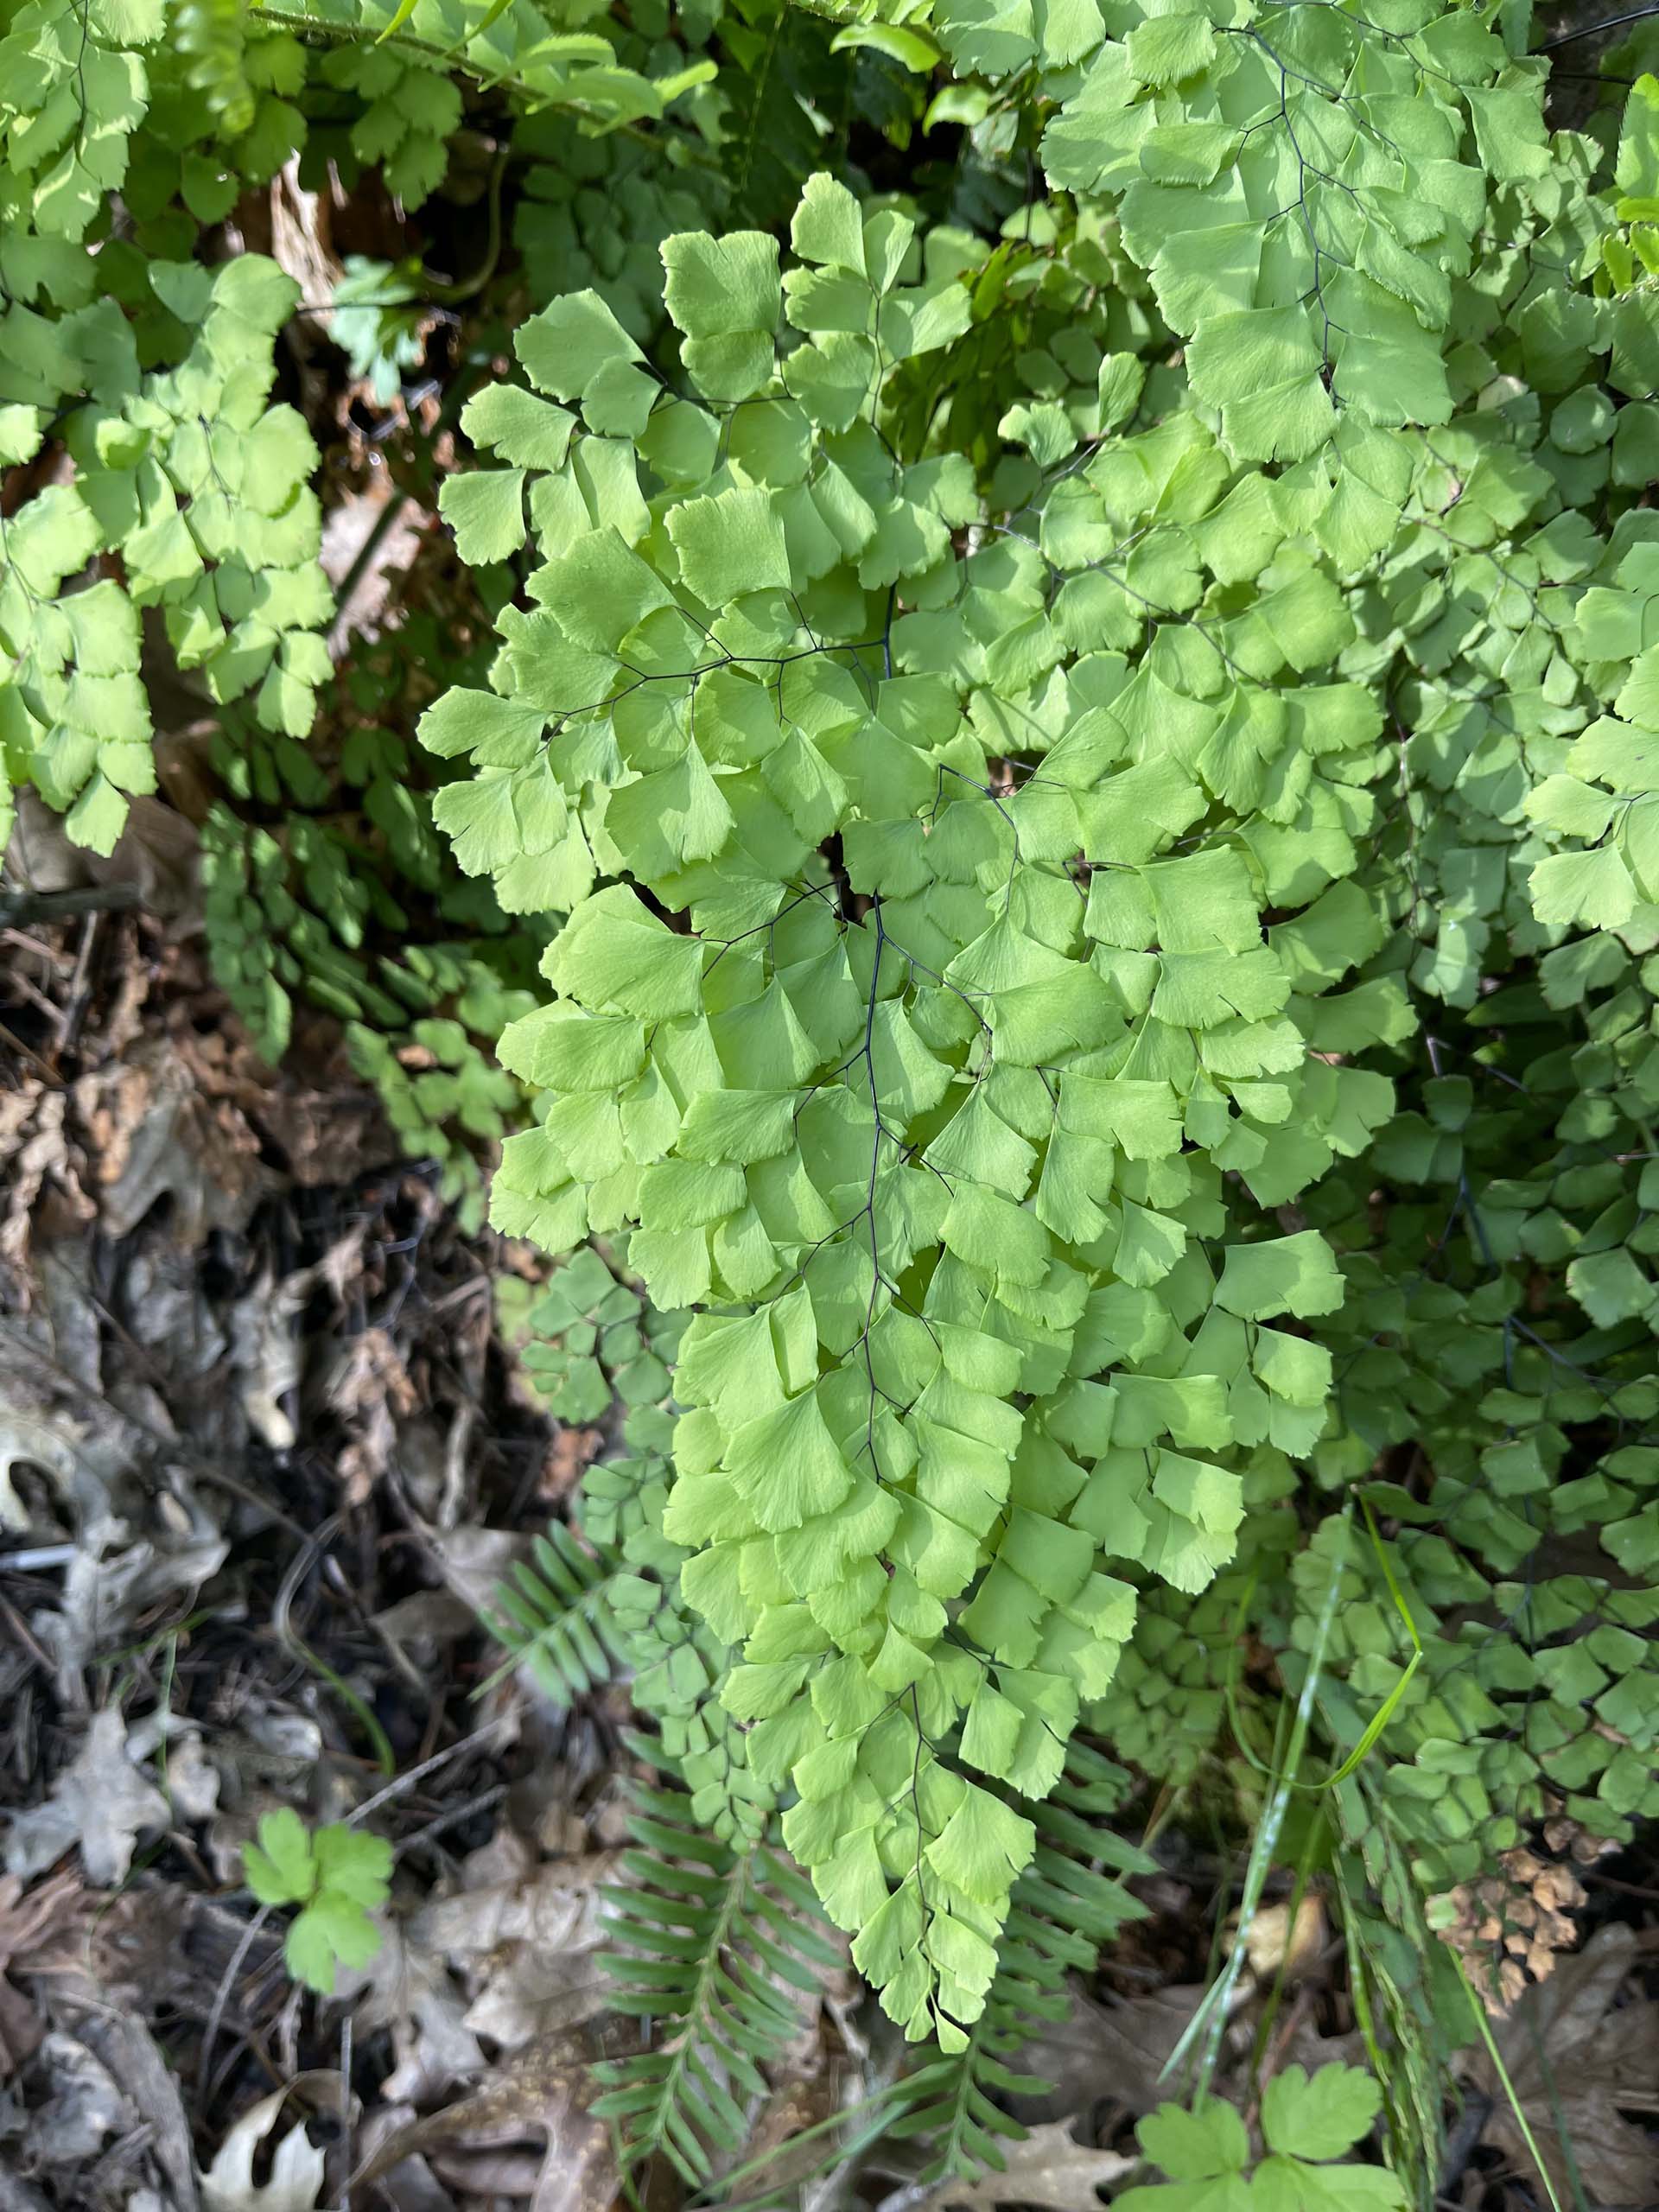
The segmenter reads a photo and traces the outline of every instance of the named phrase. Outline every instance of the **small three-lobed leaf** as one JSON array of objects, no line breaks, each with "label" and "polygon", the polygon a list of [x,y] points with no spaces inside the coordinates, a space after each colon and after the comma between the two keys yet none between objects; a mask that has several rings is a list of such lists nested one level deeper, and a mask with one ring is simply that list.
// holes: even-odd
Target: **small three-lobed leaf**
[{"label": "small three-lobed leaf", "polygon": [[1136,2133],[1143,2152],[1170,2178],[1132,2190],[1115,2201],[1121,2212],[1390,2212],[1406,2203],[1405,2191],[1393,2172],[1370,2164],[1336,2164],[1367,2135],[1381,2108],[1382,2094],[1376,2082],[1363,2070],[1332,2062],[1310,2076],[1301,2065],[1290,2065],[1268,2085],[1262,2098],[1261,2121],[1267,2152],[1252,2165],[1250,2138],[1242,2117],[1232,2106],[1212,2097],[1191,2112],[1171,2103],[1141,2120]]},{"label": "small three-lobed leaf", "polygon": [[338,1967],[356,1969],[368,1963],[380,1947],[381,1933],[369,1915],[386,1900],[392,1860],[391,1847],[385,1840],[341,1824],[331,1824],[312,1832],[291,1808],[284,1807],[261,1816],[257,1842],[244,1846],[244,1863],[249,1887],[265,1905],[298,1904],[302,1908],[289,1929],[284,1955],[293,1977],[323,1995],[333,1994]]}]

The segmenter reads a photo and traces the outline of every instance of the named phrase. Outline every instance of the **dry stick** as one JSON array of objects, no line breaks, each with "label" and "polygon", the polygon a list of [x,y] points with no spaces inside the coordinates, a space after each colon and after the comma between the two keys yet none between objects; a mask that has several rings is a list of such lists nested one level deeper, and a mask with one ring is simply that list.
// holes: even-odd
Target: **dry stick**
[{"label": "dry stick", "polygon": [[33,1065],[43,1082],[59,1091],[67,1088],[64,1079],[41,1056],[16,1034],[4,1022],[0,1022],[0,1039]]},{"label": "dry stick", "polygon": [[1566,44],[1621,27],[1625,24],[1659,16],[1659,5],[1646,5],[1611,18],[1559,34],[1546,41],[1533,52],[1541,54],[1548,52]]},{"label": "dry stick", "polygon": [[506,1726],[514,1715],[504,1713],[446,1749],[398,1776],[346,1816],[345,1825],[353,1827],[392,1799],[399,1796],[430,1773],[436,1771]]},{"label": "dry stick", "polygon": [[1448,2137],[1436,2185],[1437,2194],[1450,2192],[1459,2182],[1472,2157],[1495,2107],[1492,2097],[1476,2092],[1471,2095],[1459,2121]]},{"label": "dry stick", "polygon": [[210,2063],[230,1992],[249,1950],[272,1909],[263,1904],[251,1922],[248,1923],[219,1985],[207,2024],[197,2071],[198,2090],[205,2094],[208,2084]]},{"label": "dry stick", "polygon": [[352,2077],[353,2016],[349,2005],[343,2013],[340,2029],[340,2114],[341,2183],[338,2212],[350,2212],[353,2172]]},{"label": "dry stick", "polygon": [[96,909],[86,914],[68,995],[60,1011],[54,1049],[60,1062],[77,1040],[92,998],[88,982],[91,971],[92,958],[100,925],[100,913]]},{"label": "dry stick", "polygon": [[495,1784],[464,1803],[444,1813],[403,1840],[396,1848],[394,1858],[399,1861],[412,1849],[426,1843],[475,1814],[499,1802],[507,1795],[511,1784],[503,1782]]},{"label": "dry stick", "polygon": [[36,890],[26,886],[0,889],[0,925],[40,925],[105,911],[129,911],[142,906],[142,894],[138,885],[124,882],[110,883],[51,891]]},{"label": "dry stick", "polygon": [[272,1607],[271,1626],[278,1639],[315,1671],[355,1717],[367,1738],[382,1773],[394,1776],[397,1761],[390,1740],[371,1707],[339,1671],[306,1643],[293,1626],[290,1616],[295,1593],[309,1567],[338,1531],[339,1516],[334,1514],[305,1541],[284,1574]]}]

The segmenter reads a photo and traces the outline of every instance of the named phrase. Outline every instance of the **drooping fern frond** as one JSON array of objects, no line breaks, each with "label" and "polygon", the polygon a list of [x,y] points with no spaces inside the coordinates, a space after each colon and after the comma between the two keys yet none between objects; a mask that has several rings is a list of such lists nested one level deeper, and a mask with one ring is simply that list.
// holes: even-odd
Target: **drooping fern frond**
[{"label": "drooping fern frond", "polygon": [[896,2136],[923,2139],[930,2145],[929,2181],[1005,2167],[1001,2144],[1024,2139],[1026,2129],[995,2100],[999,2096],[1042,2094],[1049,2083],[1018,2068],[1019,2054],[1042,2026],[1065,2018],[1068,1975],[1091,1971],[1102,1949],[1128,1921],[1145,1916],[1147,1908],[1124,1886],[1126,1875],[1155,1872],[1154,1861],[1113,1831],[1109,1821],[1120,1812],[1129,1786],[1128,1774],[1087,1745],[1075,1741],[1068,1749],[1065,1775],[1047,1802],[1021,1806],[1039,1831],[1035,1855],[1014,1886],[995,1980],[983,2012],[972,2026],[965,2050],[920,2068],[908,2081],[911,2102],[889,2132]]},{"label": "drooping fern frond", "polygon": [[186,85],[201,98],[226,138],[239,137],[252,127],[257,111],[257,91],[247,67],[249,16],[247,0],[181,0],[172,16],[171,33],[175,57],[183,64]]},{"label": "drooping fern frond", "polygon": [[619,1985],[613,2000],[618,2010],[653,2024],[650,2047],[598,2069],[606,2092],[591,2108],[613,2123],[622,2158],[630,2168],[662,2154],[691,2188],[702,2188],[747,2140],[753,2107],[769,2094],[761,2067],[800,2029],[802,2005],[840,1959],[825,1936],[810,1887],[779,1853],[766,1845],[739,1850],[705,1834],[687,1796],[676,1789],[641,1790],[631,1827],[635,1847],[623,1855],[629,1885],[606,1891],[617,1948],[602,1958]]}]

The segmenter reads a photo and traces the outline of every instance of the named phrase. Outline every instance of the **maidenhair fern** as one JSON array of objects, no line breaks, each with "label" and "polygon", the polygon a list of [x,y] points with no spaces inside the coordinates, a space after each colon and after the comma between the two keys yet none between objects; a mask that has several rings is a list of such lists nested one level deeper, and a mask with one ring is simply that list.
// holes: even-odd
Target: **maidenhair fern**
[{"label": "maidenhair fern", "polygon": [[66,817],[72,840],[109,853],[125,821],[129,795],[155,789],[149,711],[140,675],[140,613],[158,608],[174,659],[213,706],[248,697],[260,729],[302,737],[331,665],[318,631],[333,611],[320,567],[315,446],[296,410],[271,404],[274,335],[301,301],[294,282],[257,253],[206,268],[194,258],[200,230],[228,218],[245,187],[264,181],[307,143],[308,87],[346,99],[349,146],[411,205],[436,188],[464,105],[450,73],[467,68],[541,107],[577,111],[595,125],[658,115],[709,72],[700,61],[653,77],[621,66],[603,38],[562,41],[527,0],[468,11],[426,0],[409,9],[222,6],[218,0],[35,0],[7,16],[0,45],[0,466],[39,475],[0,542],[0,672],[7,703],[0,732],[10,785],[28,782]]},{"label": "maidenhair fern", "polygon": [[[976,1776],[1040,1799],[1058,1779],[1081,1703],[1106,1690],[1135,1606],[1117,1561],[1196,1592],[1231,1554],[1243,1493],[1216,1450],[1236,1439],[1306,1451],[1320,1427],[1329,1359],[1280,1321],[1331,1312],[1341,1285],[1317,1235],[1230,1235],[1223,1167],[1297,1189],[1389,1112],[1387,1081],[1320,1059],[1320,1001],[1382,925],[1351,877],[1379,728],[1375,706],[1330,666],[1354,633],[1324,559],[1249,524],[1249,485],[1194,414],[1113,441],[1137,381],[1103,355],[1088,415],[1103,457],[1086,473],[1009,458],[1007,521],[982,523],[974,470],[957,457],[896,454],[885,424],[916,377],[949,391],[952,345],[994,308],[969,243],[926,239],[821,176],[801,200],[788,271],[759,233],[667,243],[665,296],[695,398],[664,387],[597,299],[566,300],[518,333],[517,350],[548,396],[486,394],[467,422],[510,466],[459,480],[452,506],[463,550],[497,558],[537,535],[532,608],[505,613],[497,691],[452,693],[423,722],[428,744],[482,766],[443,798],[461,861],[574,908],[546,963],[560,1001],[507,1033],[507,1065],[555,1094],[540,1131],[510,1142],[494,1192],[495,1219],[551,1245],[631,1225],[630,1256],[659,1304],[706,1306],[681,1343],[676,1479],[664,1531],[692,1548],[681,1587],[721,1637],[746,1647],[723,1694],[762,1776],[797,1794],[784,1833],[899,2020],[957,2046],[989,1988],[1010,1888],[1035,1846],[1032,1824]],[[599,852],[639,882],[594,886]]]},{"label": "maidenhair fern", "polygon": [[[1041,1802],[1083,1711],[1105,1699],[1143,1595],[1142,1681],[1167,1681],[1192,1607],[1237,1553],[1249,1498],[1294,1547],[1299,1465],[1333,1488],[1370,1475],[1410,1396],[1384,1386],[1382,1427],[1351,1405],[1357,1374],[1388,1371],[1415,1294],[1385,1269],[1375,1318],[1344,1294],[1337,1249],[1368,1281],[1361,1194],[1418,1173],[1395,1096],[1424,995],[1469,1007],[1503,930],[1523,960],[1576,920],[1625,928],[1645,889],[1628,750],[1592,728],[1578,755],[1611,796],[1557,800],[1564,747],[1607,704],[1641,713],[1645,518],[1635,505],[1653,298],[1593,283],[1645,156],[1651,107],[1633,101],[1613,194],[1542,119],[1544,74],[1490,13],[1310,11],[983,22],[945,5],[927,19],[948,58],[1017,112],[1037,77],[1050,200],[1033,239],[992,244],[809,178],[788,228],[666,238],[662,300],[678,342],[651,356],[593,291],[568,293],[515,334],[524,379],[475,397],[464,422],[484,463],[444,498],[464,557],[524,564],[488,690],[455,690],[425,718],[427,744],[478,769],[442,801],[458,858],[513,906],[569,914],[543,966],[554,1000],[505,1036],[506,1064],[547,1095],[538,1130],[509,1144],[493,1201],[498,1224],[556,1249],[616,1236],[659,1305],[689,1308],[664,1536],[685,1546],[683,1596],[741,1656],[721,1694],[758,1773],[788,1800],[783,1833],[896,2020],[957,2050],[983,2007],[1033,1825],[995,1786]],[[1319,1710],[1339,1746],[1380,1710],[1454,1748],[1483,1724],[1468,1695],[1424,1690],[1395,1707],[1396,1625],[1374,1604],[1370,1668],[1339,1637]],[[1448,1454],[1435,1522],[1519,1560],[1541,1531],[1501,1503],[1553,1465],[1493,1442],[1489,1487],[1459,1526]],[[1645,1280],[1616,1211],[1568,1278],[1610,1320],[1644,1307]],[[1495,1797],[1441,1761],[1380,1786],[1473,1838]],[[1496,1243],[1465,1194],[1512,1385],[1531,1357]],[[1426,1141],[1438,1177],[1475,1077],[1446,1071],[1430,1036]],[[1298,1608],[1254,1582],[1218,1592],[1214,1622],[1264,1619],[1294,1652]],[[1645,1742],[1613,1724],[1611,1810],[1647,1803]],[[1580,1178],[1592,1206],[1618,1203],[1617,1121],[1578,1110],[1614,1174]],[[1605,1613],[1625,1667],[1645,1662],[1646,1593]],[[1221,1725],[1226,1669],[1213,1649],[1200,1663],[1194,1743]],[[1519,1821],[1547,1808],[1496,1745],[1489,1763]],[[1593,849],[1547,860],[1529,816]],[[1122,296],[1070,289],[1092,262],[1128,288]],[[1425,1884],[1454,1878],[1462,1860],[1421,1854]],[[1605,550],[1577,508],[1611,500]]]},{"label": "maidenhair fern", "polygon": [[931,2146],[930,2178],[1003,2166],[1003,2145],[1023,2139],[1026,2130],[995,2101],[1000,2097],[1040,2094],[1048,2086],[1019,2067],[1023,2047],[1071,2015],[1071,1976],[1092,1973],[1101,1952],[1126,1924],[1146,1916],[1147,1908],[1126,1886],[1125,1877],[1156,1872],[1156,1862],[1117,1836],[1108,1823],[1124,1808],[1130,1779],[1127,1772],[1076,1739],[1066,1749],[1066,1773],[1048,1801],[1028,1807],[1038,1835],[1033,1859],[1014,1885],[995,1980],[963,2050],[919,2065],[905,2082],[906,2106],[889,2132],[899,2138],[920,2137]]},{"label": "maidenhair fern", "polygon": [[498,1285],[498,1309],[510,1340],[517,1343],[523,1370],[555,1418],[575,1424],[595,1421],[608,1412],[614,1397],[626,1408],[658,1405],[669,1395],[671,1369],[686,1316],[661,1313],[652,1307],[589,1246],[557,1269],[541,1296],[528,1303],[522,1283],[507,1277]]},{"label": "maidenhair fern", "polygon": [[[590,1247],[559,1268],[539,1300],[500,1287],[504,1319],[526,1373],[541,1382],[548,1355],[593,1367],[605,1403],[622,1395],[633,1456],[599,1462],[584,1476],[569,1523],[555,1522],[498,1591],[486,1625],[547,1696],[563,1707],[618,1676],[628,1681],[636,1709],[656,1725],[632,1748],[690,1794],[658,1800],[658,1812],[695,1822],[702,1854],[695,1895],[718,1908],[673,1939],[703,1974],[715,1976],[727,1930],[755,1884],[779,1886],[772,1793],[758,1787],[717,1696],[735,1656],[711,1645],[707,1629],[684,1608],[677,1579],[685,1554],[659,1533],[670,1471],[660,1448],[669,1418],[647,1401],[667,1389],[668,1370],[642,1340],[638,1300]],[[1154,1872],[1154,1864],[1111,1830],[1130,1787],[1127,1771],[1076,1739],[1066,1748],[1065,1773],[1046,1802],[1023,1806],[1036,1828],[1035,1853],[1014,1887],[998,1970],[986,2007],[959,2052],[913,2069],[893,2090],[889,2133],[925,2138],[938,2173],[962,2173],[1000,2157],[995,2144],[1024,2133],[992,2100],[1020,2083],[1013,2062],[1031,2034],[1065,2016],[1067,1974],[1090,1969],[1102,1948],[1145,1910],[1124,1885],[1128,1873]],[[697,2141],[730,2150],[740,2139],[670,2122],[685,2057],[674,2031],[658,2050],[614,2069],[613,2111],[638,2156],[654,2147],[696,2165]],[[645,1885],[663,1885],[682,1903],[691,1878],[636,1855],[631,1870]],[[619,1901],[624,1929],[664,1906],[629,1892]],[[678,1830],[658,1826],[635,1840],[674,1857]],[[570,1386],[569,1368],[554,1365],[558,1404]]]}]

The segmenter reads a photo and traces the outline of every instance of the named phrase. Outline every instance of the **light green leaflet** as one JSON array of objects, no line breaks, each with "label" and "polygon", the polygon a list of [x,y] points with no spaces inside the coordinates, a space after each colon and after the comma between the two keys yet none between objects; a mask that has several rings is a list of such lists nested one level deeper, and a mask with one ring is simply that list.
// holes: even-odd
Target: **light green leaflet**
[{"label": "light green leaflet", "polygon": [[[561,109],[596,131],[654,118],[710,73],[702,61],[653,77],[619,66],[612,43],[517,0],[511,10],[456,0],[255,7],[226,16],[189,0],[33,0],[7,19],[0,54],[0,467],[36,471],[41,481],[0,531],[0,744],[7,771],[0,839],[10,830],[11,787],[28,784],[66,818],[70,839],[107,855],[125,823],[130,796],[155,790],[150,711],[138,664],[142,613],[157,608],[175,664],[215,708],[246,697],[263,731],[302,737],[330,664],[319,632],[333,611],[321,568],[316,447],[294,409],[270,405],[276,334],[299,302],[298,289],[270,262],[249,253],[212,270],[194,257],[196,233],[224,223],[245,190],[263,187],[305,142],[307,80],[326,86],[358,161],[381,166],[388,189],[413,208],[442,182],[464,105],[452,67],[509,89],[524,110]],[[118,195],[118,238],[102,239]]]}]

